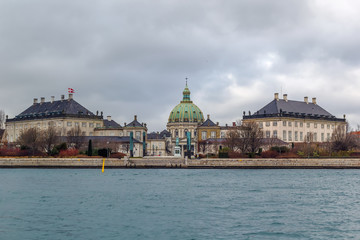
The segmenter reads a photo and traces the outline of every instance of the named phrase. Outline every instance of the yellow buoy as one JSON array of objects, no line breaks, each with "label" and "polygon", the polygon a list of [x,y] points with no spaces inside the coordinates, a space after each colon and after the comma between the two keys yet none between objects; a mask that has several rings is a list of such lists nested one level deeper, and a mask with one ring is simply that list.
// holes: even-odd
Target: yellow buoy
[{"label": "yellow buoy", "polygon": [[105,158],[103,159],[102,172],[104,172]]}]

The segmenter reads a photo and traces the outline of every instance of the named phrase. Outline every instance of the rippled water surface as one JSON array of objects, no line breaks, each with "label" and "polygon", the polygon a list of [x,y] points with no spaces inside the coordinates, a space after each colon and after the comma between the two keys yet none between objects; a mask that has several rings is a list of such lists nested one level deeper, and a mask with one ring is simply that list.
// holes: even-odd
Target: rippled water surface
[{"label": "rippled water surface", "polygon": [[140,239],[360,239],[360,170],[194,170],[172,169],[107,169],[102,174],[100,169],[0,169],[0,239]]}]

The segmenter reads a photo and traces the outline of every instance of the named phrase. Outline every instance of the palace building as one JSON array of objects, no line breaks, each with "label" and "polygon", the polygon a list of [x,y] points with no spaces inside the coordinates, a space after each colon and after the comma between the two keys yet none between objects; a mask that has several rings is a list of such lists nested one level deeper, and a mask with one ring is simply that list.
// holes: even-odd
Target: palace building
[{"label": "palace building", "polygon": [[286,93],[283,95],[283,99],[279,99],[279,94],[275,93],[272,101],[259,110],[252,114],[249,112],[248,116],[244,111],[243,123],[252,121],[258,123],[264,134],[264,138],[278,138],[288,143],[309,142],[325,142],[331,139],[332,134],[337,127],[346,128],[345,114],[343,118],[337,118],[321,107],[317,103],[316,98],[312,98],[311,103],[306,96],[303,101],[299,101],[289,100]]},{"label": "palace building", "polygon": [[32,105],[13,119],[6,119],[6,130],[8,142],[16,142],[22,131],[36,127],[42,130],[46,130],[49,126],[53,126],[57,129],[61,136],[66,136],[67,132],[78,125],[85,136],[94,136],[94,128],[100,128],[104,126],[103,118],[102,114],[94,114],[73,99],[73,94],[70,94],[67,100],[63,94],[60,100],[55,100],[55,98],[51,96],[51,101],[46,102],[44,96],[39,103],[37,98],[35,98]]}]

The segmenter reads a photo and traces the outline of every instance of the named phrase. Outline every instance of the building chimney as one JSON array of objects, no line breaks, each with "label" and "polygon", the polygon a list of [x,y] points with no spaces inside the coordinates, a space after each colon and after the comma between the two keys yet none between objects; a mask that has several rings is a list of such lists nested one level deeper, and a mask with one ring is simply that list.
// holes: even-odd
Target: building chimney
[{"label": "building chimney", "polygon": [[274,93],[274,99],[278,101],[279,101],[279,93]]},{"label": "building chimney", "polygon": [[210,114],[207,114],[207,119],[210,119]]},{"label": "building chimney", "polygon": [[304,101],[307,105],[308,103],[308,97],[306,97],[308,96],[304,97]]},{"label": "building chimney", "polygon": [[134,120],[137,121],[137,115],[134,115]]},{"label": "building chimney", "polygon": [[51,96],[51,103],[53,103],[55,99],[55,97],[53,96]]},{"label": "building chimney", "polygon": [[65,95],[61,95],[61,100],[62,102],[65,98]]},{"label": "building chimney", "polygon": [[226,127],[228,127],[228,124],[225,124]]},{"label": "building chimney", "polygon": [[287,102],[288,101],[287,94],[283,94],[283,99]]},{"label": "building chimney", "polygon": [[34,105],[38,103],[38,99],[36,97],[35,99],[34,97],[33,102]]},{"label": "building chimney", "polygon": [[216,125],[219,126],[219,122],[216,122]]},{"label": "building chimney", "polygon": [[124,122],[124,128],[126,126],[126,122]]},{"label": "building chimney", "polygon": [[73,94],[71,93],[69,93],[69,97],[68,100],[72,100],[73,98]]},{"label": "building chimney", "polygon": [[41,97],[41,104],[45,102],[45,97]]},{"label": "building chimney", "polygon": [[111,116],[107,116],[107,120],[110,121],[111,121]]},{"label": "building chimney", "polygon": [[237,126],[236,125],[236,122],[233,122],[233,127]]},{"label": "building chimney", "polygon": [[145,129],[147,126],[147,124],[145,122],[144,125]]},{"label": "building chimney", "polygon": [[313,97],[312,99],[312,103],[316,105],[317,104],[316,99],[316,97]]}]

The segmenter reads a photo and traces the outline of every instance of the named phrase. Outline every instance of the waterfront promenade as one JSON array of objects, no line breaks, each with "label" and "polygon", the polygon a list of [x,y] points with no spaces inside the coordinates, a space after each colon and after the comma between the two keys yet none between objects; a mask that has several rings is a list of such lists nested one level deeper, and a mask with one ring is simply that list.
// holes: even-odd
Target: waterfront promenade
[{"label": "waterfront promenade", "polygon": [[[207,159],[192,159],[186,160],[182,158],[164,157],[160,158],[152,157],[147,158],[119,159],[113,158],[105,159],[105,168],[246,168],[275,168],[292,168],[296,169],[307,168],[336,168],[340,169],[353,168],[360,168],[360,158],[344,158],[312,159],[301,158],[291,159],[266,159],[262,158],[258,159],[254,158],[234,159],[215,159],[211,158]],[[103,158],[0,158],[0,168],[102,168],[103,162]]]}]

